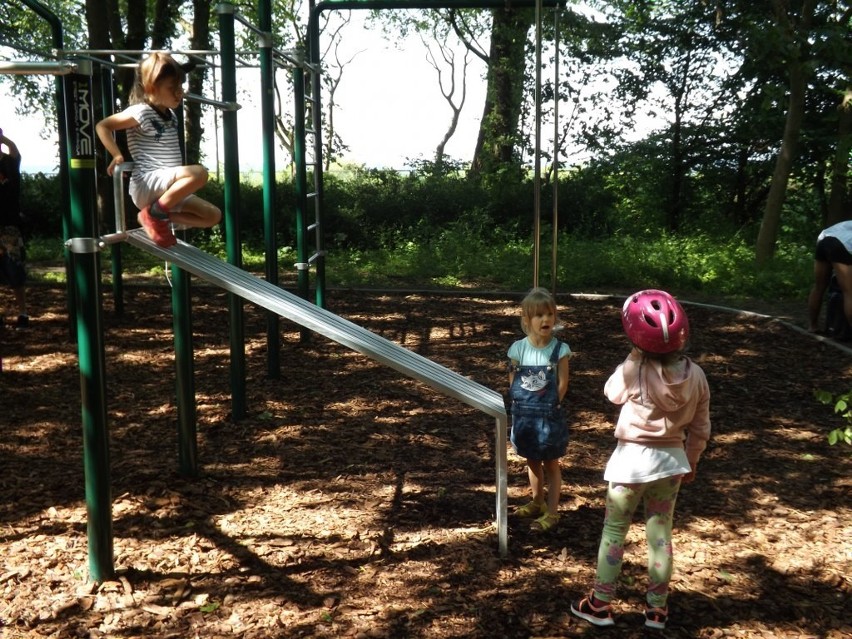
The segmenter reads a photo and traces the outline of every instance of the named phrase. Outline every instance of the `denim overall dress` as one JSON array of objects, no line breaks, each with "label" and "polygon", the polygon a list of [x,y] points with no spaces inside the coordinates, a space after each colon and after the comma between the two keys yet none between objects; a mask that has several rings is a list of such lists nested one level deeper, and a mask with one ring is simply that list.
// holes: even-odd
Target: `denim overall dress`
[{"label": "denim overall dress", "polygon": [[562,344],[557,341],[549,359],[549,364],[542,366],[514,366],[514,378],[510,389],[512,422],[511,442],[517,454],[527,459],[544,461],[557,459],[565,455],[568,441],[568,428],[565,414],[559,403],[558,395],[557,371],[559,355]]}]

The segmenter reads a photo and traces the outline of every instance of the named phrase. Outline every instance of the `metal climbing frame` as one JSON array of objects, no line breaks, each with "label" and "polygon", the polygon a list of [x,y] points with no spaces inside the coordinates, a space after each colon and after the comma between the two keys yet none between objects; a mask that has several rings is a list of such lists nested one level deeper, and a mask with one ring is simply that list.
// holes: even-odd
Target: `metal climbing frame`
[{"label": "metal climbing frame", "polygon": [[[128,167],[124,164],[116,175],[116,232],[100,238],[95,230],[95,155],[91,61],[82,61],[69,71],[64,93],[68,100],[59,104],[67,140],[67,165],[72,213],[66,242],[74,275],[78,347],[80,369],[90,577],[97,582],[114,577],[111,496],[109,476],[109,442],[107,421],[105,360],[99,251],[111,244],[126,241],[180,267],[177,271],[193,273],[225,288],[229,293],[261,304],[272,312],[289,318],[423,382],[446,395],[458,399],[495,417],[497,437],[497,514],[498,542],[501,555],[507,555],[506,412],[501,395],[408,350],[305,301],[270,282],[251,276],[236,264],[223,262],[179,241],[176,247],[163,249],[155,245],[139,229],[127,233],[123,213],[122,174]],[[33,0],[24,0],[42,10],[61,38],[61,25],[54,15]],[[182,346],[176,336],[175,355],[191,360],[191,344]],[[226,145],[226,168],[237,166],[234,145]],[[225,93],[225,103],[233,103],[229,76]],[[178,391],[179,404],[188,404],[188,394]],[[194,453],[187,463],[194,465]]]}]

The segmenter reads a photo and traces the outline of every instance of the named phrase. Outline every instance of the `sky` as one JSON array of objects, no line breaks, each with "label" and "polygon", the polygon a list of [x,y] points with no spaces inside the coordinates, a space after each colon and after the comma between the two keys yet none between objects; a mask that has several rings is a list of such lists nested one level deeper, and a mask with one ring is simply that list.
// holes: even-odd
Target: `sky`
[{"label": "sky", "polygon": [[[431,159],[450,122],[451,110],[439,91],[437,74],[427,61],[425,47],[417,36],[390,45],[379,32],[365,27],[359,11],[353,11],[353,22],[345,28],[340,58],[353,60],[346,67],[336,95],[335,128],[349,148],[341,160],[373,167],[404,168],[406,158]],[[0,128],[19,145],[22,155],[22,170],[26,172],[51,171],[58,165],[57,132],[44,130],[44,120],[37,112],[22,118],[14,113],[13,104],[0,100]],[[254,69],[237,69],[238,102],[243,106],[238,113],[240,171],[260,170],[262,166],[261,133],[259,125],[259,97],[255,100],[251,87],[258,86],[258,71]],[[484,70],[480,62],[473,59],[468,74],[468,91],[458,130],[445,150],[450,157],[469,160],[474,148],[485,91]],[[205,162],[212,171],[216,161],[215,128],[211,120],[205,127],[209,138],[203,145]],[[282,153],[275,165],[283,166],[287,159]],[[22,60],[26,58],[6,54],[7,59]]]},{"label": "sky", "polygon": [[[419,38],[411,38],[394,48],[377,36],[372,37],[365,30],[355,42],[363,47],[345,71],[340,87],[335,123],[344,140],[352,148],[349,159],[363,162],[371,166],[385,164],[399,169],[406,157],[434,159],[434,152],[447,130],[453,112],[440,93],[438,75],[426,59],[426,50]],[[485,93],[484,67],[478,59],[471,58],[471,65],[467,73],[467,93],[459,127],[445,150],[450,157],[470,159],[475,145]]]}]

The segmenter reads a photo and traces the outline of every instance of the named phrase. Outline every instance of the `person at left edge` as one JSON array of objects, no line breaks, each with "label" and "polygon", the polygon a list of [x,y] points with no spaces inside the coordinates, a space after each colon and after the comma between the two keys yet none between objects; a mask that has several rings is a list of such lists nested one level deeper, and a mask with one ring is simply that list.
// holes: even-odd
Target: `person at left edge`
[{"label": "person at left edge", "polygon": [[17,310],[16,328],[27,328],[29,324],[26,289],[27,274],[25,260],[25,247],[21,231],[20,178],[21,154],[16,144],[0,128],[0,283],[8,285],[12,290]]}]

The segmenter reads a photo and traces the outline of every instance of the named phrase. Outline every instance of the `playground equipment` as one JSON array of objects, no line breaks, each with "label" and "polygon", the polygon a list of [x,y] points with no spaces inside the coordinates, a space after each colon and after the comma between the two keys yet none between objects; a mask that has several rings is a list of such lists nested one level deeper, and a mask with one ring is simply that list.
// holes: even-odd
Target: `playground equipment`
[{"label": "playground equipment", "polygon": [[[62,74],[59,107],[65,143],[60,144],[60,169],[67,173],[70,210],[65,236],[70,259],[68,273],[75,294],[68,303],[75,316],[80,370],[90,578],[100,582],[114,575],[102,309],[98,252],[123,241],[174,265],[173,301],[177,371],[180,458],[182,473],[196,473],[194,397],[188,275],[193,274],[229,292],[233,410],[235,420],[245,415],[244,397],[245,376],[241,301],[248,300],[268,310],[271,318],[283,317],[391,367],[495,418],[496,522],[499,554],[508,554],[507,511],[507,417],[502,395],[331,313],[324,309],[324,251],[322,245],[322,162],[318,16],[325,9],[376,8],[502,7],[506,0],[446,0],[411,2],[392,0],[328,0],[312,9],[310,19],[311,54],[308,63],[292,58],[297,107],[296,156],[297,173],[300,292],[307,284],[307,270],[313,262],[317,270],[316,305],[278,287],[274,245],[267,247],[267,279],[257,278],[242,270],[238,222],[239,161],[236,142],[236,96],[234,34],[235,11],[230,3],[219,4],[222,69],[223,101],[206,101],[223,109],[225,188],[224,217],[227,239],[227,263],[182,242],[168,249],[159,248],[139,229],[127,231],[124,226],[122,176],[128,165],[115,173],[116,232],[100,238],[95,231],[95,146],[92,95],[92,60],[82,59],[61,64],[46,72]],[[263,104],[265,209],[270,206],[267,241],[274,237],[272,210],[274,181],[272,105]],[[259,0],[263,87],[268,87],[273,53],[271,46],[271,8],[268,0]],[[38,0],[22,0],[51,24],[61,53],[61,24]],[[310,164],[304,151],[306,104],[312,104],[314,156]],[[315,222],[305,225],[300,211],[309,197],[314,200]],[[309,230],[316,231],[315,253],[308,256],[303,236]],[[515,0],[518,6],[536,6],[538,21],[543,0]],[[308,195],[305,185],[308,165],[313,169],[314,191]],[[269,330],[277,343],[277,328]],[[310,94],[302,93],[306,85],[312,88]],[[305,74],[315,76],[306,83]]]},{"label": "playground equipment", "polygon": [[[165,249],[158,246],[148,238],[142,229],[124,230],[124,211],[117,208],[116,219],[117,232],[100,240],[103,244],[124,241],[207,281],[332,340],[350,348],[417,380],[445,395],[459,400],[495,418],[497,494],[497,515],[498,543],[501,554],[506,554],[508,541],[506,525],[507,501],[507,465],[506,450],[507,416],[502,395],[393,342],[367,330],[271,283],[206,253],[180,240],[175,246]],[[181,428],[181,460],[194,458],[194,423],[191,431]],[[121,173],[133,167],[126,162],[115,172],[117,188],[116,201],[123,201]],[[186,384],[191,383],[191,373],[183,375]],[[181,350],[178,339],[176,334],[176,355]],[[183,403],[179,394],[179,406]]]}]

